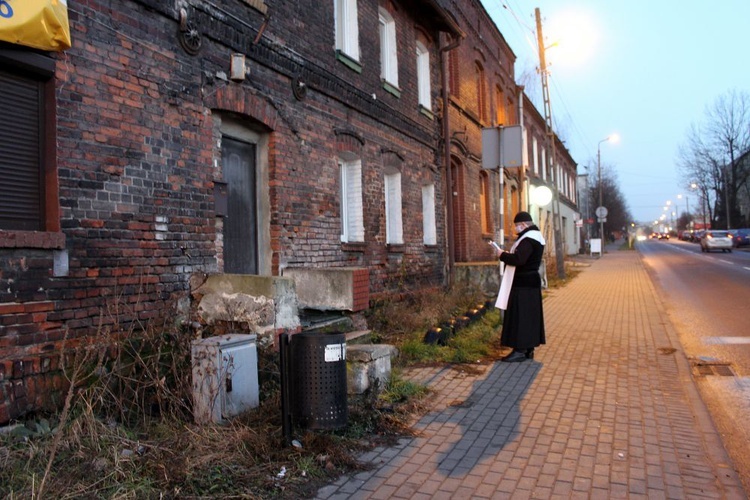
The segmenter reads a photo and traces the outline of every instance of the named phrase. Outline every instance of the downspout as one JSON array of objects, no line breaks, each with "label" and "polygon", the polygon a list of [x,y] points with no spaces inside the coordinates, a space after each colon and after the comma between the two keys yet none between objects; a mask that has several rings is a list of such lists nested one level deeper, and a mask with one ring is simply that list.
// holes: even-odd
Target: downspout
[{"label": "downspout", "polygon": [[453,42],[441,48],[441,74],[443,109],[443,132],[444,162],[446,185],[446,197],[447,219],[446,223],[447,227],[448,279],[449,286],[452,286],[454,281],[453,270],[455,262],[455,248],[454,239],[455,229],[453,223],[453,197],[451,167],[450,156],[450,143],[451,137],[450,132],[449,109],[450,95],[447,58],[448,58],[448,52],[460,46],[461,38],[456,38]]},{"label": "downspout", "polygon": [[[528,198],[526,171],[527,166],[526,162],[522,161],[519,179],[519,202],[520,206],[519,209],[523,211],[529,211],[529,206],[528,199],[524,200],[524,198]],[[524,108],[523,104],[525,87],[522,85],[517,86],[518,92],[518,102],[519,124],[521,126],[522,134],[522,158],[526,158],[528,154],[527,151],[526,136],[524,126]]]}]

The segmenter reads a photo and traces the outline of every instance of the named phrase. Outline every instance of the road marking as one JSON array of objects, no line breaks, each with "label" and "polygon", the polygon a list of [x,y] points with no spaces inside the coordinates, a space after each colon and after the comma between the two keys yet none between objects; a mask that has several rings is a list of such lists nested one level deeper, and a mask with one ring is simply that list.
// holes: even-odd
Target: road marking
[{"label": "road marking", "polygon": [[750,337],[730,337],[725,336],[721,337],[704,337],[704,344],[721,345],[729,345],[750,344]]},{"label": "road marking", "polygon": [[750,272],[750,267],[742,267],[746,270],[749,270]]}]

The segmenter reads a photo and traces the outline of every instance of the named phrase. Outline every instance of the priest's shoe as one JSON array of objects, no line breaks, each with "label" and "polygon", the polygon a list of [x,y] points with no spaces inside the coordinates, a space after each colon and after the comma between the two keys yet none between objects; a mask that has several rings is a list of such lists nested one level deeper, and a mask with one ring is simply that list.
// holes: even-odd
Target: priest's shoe
[{"label": "priest's shoe", "polygon": [[500,359],[503,362],[520,362],[525,361],[528,359],[525,352],[521,351],[514,350],[508,355]]}]

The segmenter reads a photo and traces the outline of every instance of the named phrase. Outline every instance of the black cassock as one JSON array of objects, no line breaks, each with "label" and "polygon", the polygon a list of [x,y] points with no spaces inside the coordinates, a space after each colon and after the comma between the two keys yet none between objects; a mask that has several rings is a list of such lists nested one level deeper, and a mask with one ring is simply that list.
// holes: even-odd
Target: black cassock
[{"label": "black cassock", "polygon": [[[504,252],[500,257],[501,261],[516,268],[503,321],[501,340],[503,346],[521,350],[534,348],[546,342],[545,333],[542,302],[541,281],[539,270],[542,260],[545,246],[531,238],[527,237],[520,241],[513,252]],[[529,231],[538,230],[534,225],[519,234],[519,238]]]}]

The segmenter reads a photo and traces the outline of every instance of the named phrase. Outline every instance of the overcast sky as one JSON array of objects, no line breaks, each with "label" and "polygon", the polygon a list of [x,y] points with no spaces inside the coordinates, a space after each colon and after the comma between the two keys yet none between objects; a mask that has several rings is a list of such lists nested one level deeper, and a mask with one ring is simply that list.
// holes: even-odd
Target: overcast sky
[{"label": "overcast sky", "polygon": [[[598,146],[603,169],[613,169],[632,215],[639,222],[652,222],[665,212],[663,208],[669,199],[683,213],[688,202],[692,211],[699,202],[696,196],[678,199],[677,194],[688,195],[676,166],[679,147],[685,143],[689,125],[706,123],[705,109],[731,90],[750,91],[750,0],[717,0],[713,2],[690,0],[481,0],[516,55],[516,75],[518,83],[527,83],[527,91],[542,112],[540,77],[534,71],[539,61],[536,40],[535,7],[540,9],[550,75],[550,100],[554,126],[578,164],[578,174],[587,174],[586,165],[595,173]],[[616,133],[620,138],[618,143],[598,142]],[[574,26],[573,34],[565,29]]]}]

